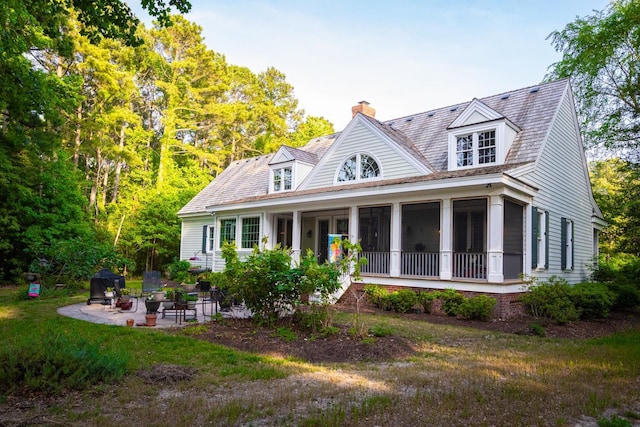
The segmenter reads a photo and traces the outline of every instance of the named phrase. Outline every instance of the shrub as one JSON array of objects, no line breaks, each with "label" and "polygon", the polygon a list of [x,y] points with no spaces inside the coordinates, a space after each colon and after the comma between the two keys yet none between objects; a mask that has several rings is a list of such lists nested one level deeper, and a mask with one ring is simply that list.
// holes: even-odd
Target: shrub
[{"label": "shrub", "polygon": [[571,298],[571,289],[566,280],[552,276],[547,282],[543,282],[539,284],[532,283],[529,287],[527,292],[520,297],[520,300],[527,310],[536,317],[542,317],[549,318],[555,321],[559,324],[564,324],[570,321],[578,320],[580,316],[580,312],[575,306]]},{"label": "shrub", "polygon": [[422,306],[424,313],[428,314],[431,313],[432,303],[437,297],[437,292],[427,292],[423,291],[417,293],[417,299],[418,303]]},{"label": "shrub", "polygon": [[374,336],[379,337],[383,337],[391,335],[394,333],[394,328],[389,325],[385,323],[380,323],[373,326],[369,329],[369,332]]},{"label": "shrub", "polygon": [[608,289],[607,285],[600,283],[586,282],[577,284],[571,288],[570,296],[577,310],[581,313],[581,317],[590,319],[597,318],[604,318],[608,317],[610,310],[614,303],[615,299],[615,295]]},{"label": "shrub", "polygon": [[406,313],[410,311],[415,306],[417,302],[417,298],[416,294],[413,290],[409,289],[401,289],[390,294],[390,302],[393,310],[399,313]]},{"label": "shrub", "polygon": [[497,302],[496,299],[486,295],[478,295],[471,298],[468,298],[461,302],[457,310],[457,314],[466,319],[487,321],[492,318],[493,310]]},{"label": "shrub", "polygon": [[386,302],[389,292],[384,288],[378,285],[368,284],[364,286],[364,291],[367,301],[373,305],[378,308],[385,308]]},{"label": "shrub", "polygon": [[610,282],[606,284],[608,289],[614,294],[613,309],[615,310],[628,309],[632,309],[640,305],[640,292],[634,285],[614,282]]},{"label": "shrub", "polygon": [[592,274],[592,280],[599,282],[606,283],[608,287],[615,295],[613,309],[632,309],[640,305],[640,258],[627,254],[618,254],[605,259],[601,259],[595,268]]},{"label": "shrub", "polygon": [[464,295],[460,294],[456,290],[452,289],[445,289],[447,290],[437,292],[437,298],[443,300],[442,310],[449,316],[456,316],[458,313],[458,309],[460,305],[465,299]]},{"label": "shrub", "polygon": [[189,270],[192,267],[188,260],[179,260],[175,259],[172,263],[167,266],[168,271],[171,279],[178,282],[183,282],[188,281],[190,277]]},{"label": "shrub", "polygon": [[125,374],[128,355],[124,350],[116,353],[103,351],[99,345],[76,338],[65,336],[58,332],[52,330],[46,332],[39,345],[33,346],[34,337],[6,342],[0,350],[0,364],[4,367],[0,372],[0,386],[4,391],[19,389],[42,393],[59,393],[66,390],[82,390],[97,384],[119,380]]}]

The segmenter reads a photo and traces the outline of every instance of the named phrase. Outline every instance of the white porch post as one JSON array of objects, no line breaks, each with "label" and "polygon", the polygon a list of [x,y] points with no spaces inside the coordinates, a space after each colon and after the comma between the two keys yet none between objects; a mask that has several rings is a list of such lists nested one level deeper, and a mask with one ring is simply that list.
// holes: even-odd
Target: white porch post
[{"label": "white porch post", "polygon": [[441,215],[440,246],[440,280],[451,280],[452,276],[452,218],[451,199],[447,198],[442,200]]},{"label": "white porch post", "polygon": [[399,277],[400,275],[401,240],[401,206],[398,202],[392,204],[391,217],[391,225],[390,248],[391,251],[390,256],[390,277]]},{"label": "white porch post", "polygon": [[498,195],[491,195],[490,200],[489,217],[487,234],[488,238],[487,246],[488,252],[488,274],[487,276],[488,282],[501,283],[504,281],[503,266],[503,257],[504,249],[503,245],[504,223],[504,201],[502,197]]},{"label": "white porch post", "polygon": [[275,245],[276,235],[274,232],[273,223],[274,219],[274,215],[268,212],[265,212],[264,217],[262,235],[267,237],[267,241],[266,245],[265,245],[267,249],[272,249]]},{"label": "white porch post", "polygon": [[293,210],[292,233],[292,243],[291,254],[292,262],[294,265],[299,263],[300,259],[301,249],[301,212],[297,210]]},{"label": "white porch post", "polygon": [[359,226],[358,222],[359,218],[358,206],[351,206],[349,213],[349,240],[353,243],[357,243],[359,236]]}]

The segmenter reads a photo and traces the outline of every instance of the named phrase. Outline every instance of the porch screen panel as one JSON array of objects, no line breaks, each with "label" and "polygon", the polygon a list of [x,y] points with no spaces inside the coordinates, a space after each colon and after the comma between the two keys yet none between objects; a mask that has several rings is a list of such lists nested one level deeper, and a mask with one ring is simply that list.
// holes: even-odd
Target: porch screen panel
[{"label": "porch screen panel", "polygon": [[504,279],[518,279],[523,272],[523,256],[524,234],[524,206],[505,200],[504,205],[504,223],[503,246],[504,253],[503,256],[503,269]]},{"label": "porch screen panel", "polygon": [[479,279],[486,279],[487,270],[486,243],[486,235],[487,199],[474,199],[470,200],[458,200],[453,202],[453,247],[454,251],[453,258],[453,276],[458,278]]},{"label": "porch screen panel", "polygon": [[391,210],[390,206],[383,206],[379,207],[368,207],[359,209],[359,237],[362,248],[362,255],[368,259],[368,264],[361,269],[362,273],[385,274],[389,274],[390,268],[390,226]]},{"label": "porch screen panel", "polygon": [[440,204],[439,202],[406,205],[402,205],[402,242],[401,275],[437,277],[440,273],[439,264],[440,240]]}]

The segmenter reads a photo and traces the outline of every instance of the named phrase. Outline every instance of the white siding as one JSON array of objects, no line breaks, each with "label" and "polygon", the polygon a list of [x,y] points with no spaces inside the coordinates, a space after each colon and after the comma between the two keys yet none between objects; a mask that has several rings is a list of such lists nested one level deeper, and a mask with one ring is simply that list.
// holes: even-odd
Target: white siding
[{"label": "white siding", "polygon": [[[180,260],[186,260],[197,255],[200,261],[190,261],[192,265],[196,265],[204,267],[207,261],[207,257],[202,252],[203,226],[208,225],[215,225],[215,218],[207,214],[202,216],[183,218],[182,223],[181,241],[180,256]],[[210,253],[208,259],[208,267],[211,268],[213,257]]]},{"label": "white siding", "polygon": [[[539,188],[539,193],[535,196],[533,204],[537,208],[549,211],[550,218],[549,229],[549,268],[544,271],[533,270],[531,274],[543,280],[553,275],[564,278],[571,283],[577,283],[586,280],[590,273],[588,266],[592,259],[592,250],[593,228],[591,223],[592,209],[590,192],[582,146],[577,133],[575,113],[569,96],[565,96],[535,169],[532,173],[522,176]],[[561,252],[560,229],[562,216],[574,222],[574,270],[561,271]],[[527,232],[531,231],[530,223]]]},{"label": "white siding", "polygon": [[330,186],[334,185],[334,180],[337,170],[348,157],[357,153],[368,153],[373,155],[378,160],[382,173],[382,179],[391,179],[418,175],[419,173],[417,169],[408,163],[389,143],[385,141],[361,124],[358,124],[342,142],[333,153],[318,172],[313,182],[309,183],[308,188],[318,188]]}]

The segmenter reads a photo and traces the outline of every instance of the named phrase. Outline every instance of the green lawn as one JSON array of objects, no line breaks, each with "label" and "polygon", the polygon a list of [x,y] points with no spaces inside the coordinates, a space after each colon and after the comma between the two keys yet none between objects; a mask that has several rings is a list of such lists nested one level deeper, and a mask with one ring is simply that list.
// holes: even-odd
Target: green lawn
[{"label": "green lawn", "polygon": [[[502,334],[389,317],[384,322],[397,333],[413,340],[419,350],[411,359],[382,363],[316,365],[288,359],[239,352],[192,338],[201,326],[177,332],[92,324],[59,316],[55,308],[87,300],[88,290],[72,296],[60,291],[35,300],[21,300],[24,289],[0,288],[0,333],[7,346],[27,355],[42,343],[81,343],[115,359],[121,358],[126,374],[115,383],[94,385],[44,408],[14,414],[11,410],[15,396],[3,395],[0,404],[0,424],[26,420],[36,415],[48,420],[48,424],[83,425],[293,425],[308,426],[391,425],[395,426],[448,425],[574,425],[581,416],[609,419],[615,415],[637,423],[640,416],[638,385],[640,377],[640,331],[631,331],[600,339],[576,341]],[[197,375],[189,381],[157,381],[148,385],[136,375],[137,370],[155,367],[159,364],[197,367]],[[336,322],[350,322],[352,314],[338,314]],[[379,323],[378,319],[363,314],[364,321],[371,325]]]}]

